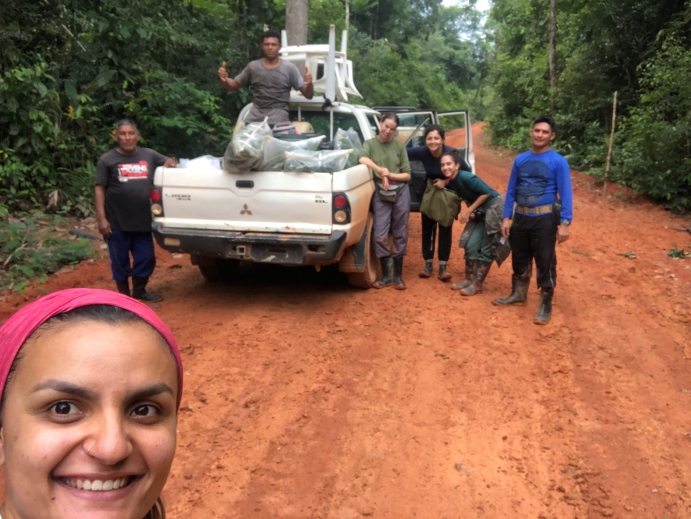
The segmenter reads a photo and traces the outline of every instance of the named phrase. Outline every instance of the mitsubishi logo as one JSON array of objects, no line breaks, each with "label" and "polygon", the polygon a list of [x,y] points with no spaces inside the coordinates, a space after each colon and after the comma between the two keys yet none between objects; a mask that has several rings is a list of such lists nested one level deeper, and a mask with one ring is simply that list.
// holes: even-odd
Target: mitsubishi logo
[{"label": "mitsubishi logo", "polygon": [[244,204],[243,210],[241,210],[240,214],[243,215],[243,214],[252,215],[252,213],[248,208],[247,204]]}]

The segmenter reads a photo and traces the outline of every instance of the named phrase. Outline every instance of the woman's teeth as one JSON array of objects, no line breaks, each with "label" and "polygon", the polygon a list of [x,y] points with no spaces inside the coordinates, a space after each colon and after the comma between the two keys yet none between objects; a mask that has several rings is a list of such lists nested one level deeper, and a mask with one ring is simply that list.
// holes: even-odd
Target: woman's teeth
[{"label": "woman's teeth", "polygon": [[74,479],[62,479],[66,484],[74,488],[91,491],[110,491],[125,487],[129,482],[130,477],[123,477],[123,478],[107,480],[98,480]]}]

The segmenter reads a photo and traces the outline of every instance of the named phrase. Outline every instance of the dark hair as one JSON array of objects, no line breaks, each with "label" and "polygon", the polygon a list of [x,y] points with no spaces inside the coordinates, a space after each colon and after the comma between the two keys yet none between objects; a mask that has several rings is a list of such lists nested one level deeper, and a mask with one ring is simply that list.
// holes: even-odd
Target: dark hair
[{"label": "dark hair", "polygon": [[460,156],[457,149],[453,148],[449,151],[446,151],[441,155],[440,160],[445,156],[449,156],[453,159],[455,163],[461,165]]},{"label": "dark hair", "polygon": [[426,127],[426,128],[424,132],[424,139],[426,140],[427,137],[431,132],[436,131],[438,132],[442,140],[445,140],[445,132],[443,128],[439,125],[437,124],[431,124]]},{"label": "dark hair", "polygon": [[125,118],[120,120],[116,123],[115,128],[116,132],[118,131],[121,126],[129,125],[133,127],[138,133],[138,129],[135,123],[128,119]]},{"label": "dark hair", "polygon": [[270,38],[277,38],[279,42],[279,46],[281,43],[281,35],[278,31],[274,30],[268,30],[264,31],[261,37],[261,43],[263,43],[265,39]]},{"label": "dark hair", "polygon": [[[113,325],[142,323],[151,326],[145,320],[130,311],[110,305],[101,304],[99,305],[87,305],[55,316],[49,319],[36,329],[24,344],[33,338],[38,337],[54,328],[67,324],[71,324],[80,322],[93,321]],[[20,349],[11,366],[3,390],[0,402],[0,428],[2,414],[4,410],[7,394],[6,390],[23,357]],[[147,513],[143,519],[165,519],[166,515],[163,503],[160,496],[154,505]],[[167,344],[162,335],[156,330],[162,341]]]},{"label": "dark hair", "polygon": [[392,112],[386,112],[388,113],[384,113],[382,117],[381,122],[382,124],[386,119],[392,120],[396,123],[397,127],[400,125],[400,121],[398,116],[396,113]]},{"label": "dark hair", "polygon": [[538,124],[542,123],[546,123],[550,126],[552,133],[556,132],[556,124],[555,120],[551,117],[546,115],[541,115],[537,117],[536,117],[533,123],[533,128]]},{"label": "dark hair", "polygon": [[159,497],[153,507],[147,513],[143,519],[166,519],[166,514],[164,505],[162,501],[161,497]]}]

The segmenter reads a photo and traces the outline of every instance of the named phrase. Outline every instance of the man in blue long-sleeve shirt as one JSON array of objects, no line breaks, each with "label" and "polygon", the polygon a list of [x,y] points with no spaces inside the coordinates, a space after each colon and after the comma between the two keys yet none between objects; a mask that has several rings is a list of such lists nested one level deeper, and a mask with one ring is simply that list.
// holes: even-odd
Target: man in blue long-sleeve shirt
[{"label": "man in blue long-sleeve shirt", "polygon": [[534,322],[538,324],[548,324],[551,314],[552,300],[556,283],[556,243],[562,243],[568,240],[573,211],[571,179],[569,166],[565,158],[550,148],[551,143],[555,137],[555,122],[550,116],[540,116],[535,119],[531,133],[532,149],[520,155],[515,159],[510,178],[505,201],[502,229],[502,236],[510,241],[513,267],[512,292],[508,298],[494,300],[494,304],[499,306],[514,305],[525,305],[532,271],[532,262],[534,257],[537,271],[537,283],[541,291],[541,303]]}]

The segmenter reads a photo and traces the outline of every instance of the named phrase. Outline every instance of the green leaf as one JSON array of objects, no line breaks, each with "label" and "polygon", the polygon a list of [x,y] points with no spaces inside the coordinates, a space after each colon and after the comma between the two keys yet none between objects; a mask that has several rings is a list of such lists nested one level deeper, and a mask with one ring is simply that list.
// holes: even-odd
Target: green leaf
[{"label": "green leaf", "polygon": [[113,70],[107,70],[101,72],[94,80],[92,83],[96,89],[100,88],[104,86],[111,81],[112,78],[116,75],[117,71]]},{"label": "green leaf", "polygon": [[65,90],[70,101],[71,105],[78,105],[80,102],[80,97],[78,94],[75,81],[70,79],[65,82]]}]

